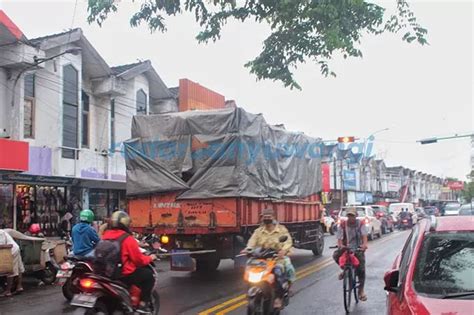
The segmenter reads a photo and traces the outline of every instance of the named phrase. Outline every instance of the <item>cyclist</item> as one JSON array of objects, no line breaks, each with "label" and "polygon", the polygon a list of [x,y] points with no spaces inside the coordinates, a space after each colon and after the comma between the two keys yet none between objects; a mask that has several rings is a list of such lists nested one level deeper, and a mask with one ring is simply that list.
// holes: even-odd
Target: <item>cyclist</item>
[{"label": "cyclist", "polygon": [[[367,296],[364,291],[365,277],[365,252],[368,247],[368,232],[365,225],[357,219],[357,210],[354,208],[349,208],[346,210],[347,216],[347,221],[341,221],[337,231],[338,249],[334,252],[333,257],[337,264],[339,263],[339,259],[344,252],[344,247],[348,247],[353,250],[360,263],[356,271],[359,281],[359,289],[358,294],[360,301],[367,301]],[[343,272],[339,276],[339,280],[343,280]]]}]

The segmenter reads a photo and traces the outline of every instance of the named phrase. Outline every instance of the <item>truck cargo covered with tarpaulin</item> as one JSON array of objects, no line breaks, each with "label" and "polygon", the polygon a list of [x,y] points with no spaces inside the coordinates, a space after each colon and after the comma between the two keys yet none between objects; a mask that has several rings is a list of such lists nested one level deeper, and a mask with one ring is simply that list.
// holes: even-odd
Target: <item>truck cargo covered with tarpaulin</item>
[{"label": "truck cargo covered with tarpaulin", "polygon": [[194,111],[144,116],[134,116],[132,124],[132,139],[124,144],[127,169],[127,192],[128,196],[175,191],[183,191],[177,199],[201,199],[223,197],[277,198],[303,198],[321,192],[321,155],[322,143],[320,139],[307,136],[301,133],[287,131],[282,127],[269,125],[261,114],[252,114],[239,107],[219,110],[205,111]]},{"label": "truck cargo covered with tarpaulin", "polygon": [[274,209],[276,219],[287,227],[297,248],[312,250],[315,255],[321,255],[324,247],[324,238],[321,223],[321,208],[319,193],[321,189],[321,152],[326,156],[332,147],[324,146],[320,139],[311,138],[301,133],[289,132],[282,127],[269,125],[260,114],[251,114],[240,108],[227,108],[217,110],[195,111],[144,116],[134,116],[132,124],[132,139],[124,143],[127,171],[128,210],[132,221],[131,230],[140,233],[153,233],[159,235],[163,246],[175,253],[170,261],[172,270],[196,270],[209,271],[217,268],[221,259],[234,258],[245,245],[241,240],[247,240],[260,224],[262,209]]}]

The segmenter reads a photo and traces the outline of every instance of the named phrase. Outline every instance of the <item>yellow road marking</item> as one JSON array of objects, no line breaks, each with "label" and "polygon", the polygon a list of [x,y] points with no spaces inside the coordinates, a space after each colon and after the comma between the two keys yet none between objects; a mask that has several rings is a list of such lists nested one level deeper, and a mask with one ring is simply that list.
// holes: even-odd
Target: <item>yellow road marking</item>
[{"label": "yellow road marking", "polygon": [[[215,315],[224,315],[247,304],[247,300],[241,301],[241,300],[246,298],[246,294],[242,294],[232,299],[226,301],[211,308],[198,313],[198,315],[209,315],[213,312],[222,309]],[[297,280],[302,279],[320,270],[325,268],[333,263],[333,258],[328,258],[316,264],[306,267],[296,272]],[[374,244],[381,244],[395,238],[400,233],[396,233],[381,239],[371,242]],[[223,308],[229,306],[224,309]]]},{"label": "yellow road marking", "polygon": [[328,266],[333,264],[333,262],[331,261],[329,261],[324,264],[313,269],[303,273],[297,276],[296,280],[299,280],[308,276],[322,269],[323,269]]},{"label": "yellow road marking", "polygon": [[298,275],[307,271],[308,270],[315,268],[320,265],[321,265],[333,260],[330,258],[328,258],[326,259],[308,267],[306,267],[302,269],[297,270],[296,275]]},{"label": "yellow road marking", "polygon": [[[230,304],[237,303],[241,300],[246,298],[246,294],[243,294],[219,304],[212,307],[197,314],[200,315],[208,315],[215,311],[216,311],[225,307],[229,305]],[[333,259],[329,258],[328,258],[314,265],[309,266],[297,271],[296,275],[298,276],[300,274],[312,269],[316,268],[321,265],[329,262]]]},{"label": "yellow road marking", "polygon": [[247,300],[244,300],[221,311],[215,314],[218,315],[223,315],[228,313],[245,305],[248,304]]},{"label": "yellow road marking", "polygon": [[246,298],[246,294],[242,294],[232,299],[226,301],[213,307],[202,312],[198,313],[198,315],[208,315],[215,311],[216,311],[230,304],[232,304]]},{"label": "yellow road marking", "polygon": [[[307,277],[316,272],[328,266],[333,264],[333,262],[331,261],[326,261],[326,262],[322,264],[318,264],[318,265],[313,267],[312,269],[305,272],[299,273],[301,274],[297,276],[297,280],[300,280]],[[237,309],[248,304],[247,299],[236,304],[230,306],[225,309],[221,310],[220,312],[216,313],[216,315],[224,315]]]}]

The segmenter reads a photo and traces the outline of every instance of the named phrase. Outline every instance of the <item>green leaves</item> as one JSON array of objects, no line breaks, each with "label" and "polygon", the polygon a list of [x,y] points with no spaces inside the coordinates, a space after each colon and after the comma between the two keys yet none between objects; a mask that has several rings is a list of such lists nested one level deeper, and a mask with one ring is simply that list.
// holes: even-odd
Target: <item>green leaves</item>
[{"label": "green leaves", "polygon": [[[386,31],[395,33],[405,30],[401,40],[411,43],[415,41],[422,45],[428,44],[426,39],[427,31],[419,25],[414,14],[405,0],[397,0],[397,14],[385,19],[385,8],[363,0],[249,0],[243,1],[227,0],[143,0],[140,10],[131,16],[130,24],[135,27],[145,22],[151,31],[166,31],[165,17],[186,11],[194,14],[196,21],[202,28],[195,38],[200,42],[214,41],[219,40],[222,28],[230,18],[244,23],[248,18],[270,25],[271,33],[264,42],[262,52],[256,57],[244,65],[259,79],[269,79],[282,82],[286,87],[300,89],[300,85],[294,80],[294,71],[300,64],[310,61],[318,63],[322,76],[336,76],[329,68],[329,62],[336,53],[349,57],[362,57],[362,51],[357,47],[363,34],[379,35]],[[89,0],[88,13],[88,23],[96,22],[101,26],[109,13],[117,11],[117,4],[112,0]]]}]

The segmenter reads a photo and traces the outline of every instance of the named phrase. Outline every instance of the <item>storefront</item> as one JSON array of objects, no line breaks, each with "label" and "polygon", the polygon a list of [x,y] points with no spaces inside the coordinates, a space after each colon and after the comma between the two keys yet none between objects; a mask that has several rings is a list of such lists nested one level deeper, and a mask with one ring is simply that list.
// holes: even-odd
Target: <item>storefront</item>
[{"label": "storefront", "polygon": [[[0,138],[0,176],[7,174],[17,174],[21,172],[28,171],[29,167],[29,146],[28,142],[18,141]],[[13,228],[15,224],[14,220],[16,216],[13,210],[15,207],[15,187],[10,183],[0,181],[0,228]]]},{"label": "storefront", "polygon": [[0,227],[14,228],[22,232],[26,232],[31,224],[38,223],[46,236],[61,236],[64,232],[64,220],[75,223],[81,209],[91,208],[96,214],[96,220],[100,223],[116,209],[125,209],[126,202],[125,197],[125,184],[121,182],[89,180],[65,177],[43,176],[9,173],[2,173],[0,177]]}]

